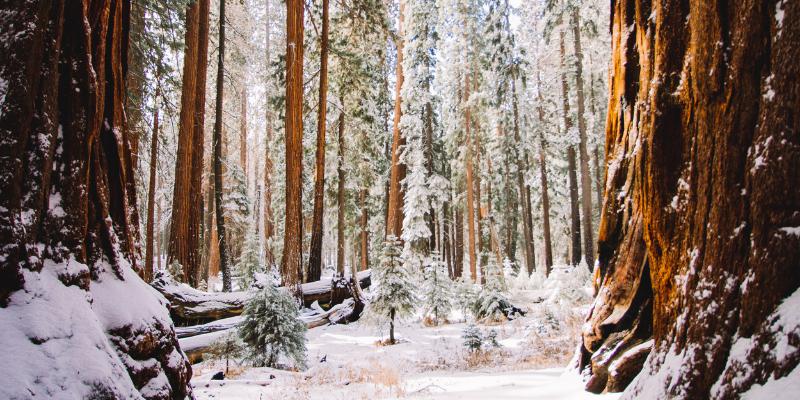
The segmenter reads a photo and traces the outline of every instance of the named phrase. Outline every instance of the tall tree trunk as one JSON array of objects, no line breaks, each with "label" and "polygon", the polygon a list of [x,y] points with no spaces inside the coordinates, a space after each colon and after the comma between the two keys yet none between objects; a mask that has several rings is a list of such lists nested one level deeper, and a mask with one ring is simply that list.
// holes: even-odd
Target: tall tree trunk
[{"label": "tall tree trunk", "polygon": [[203,218],[202,200],[203,202],[202,179],[204,167],[203,159],[205,152],[205,117],[206,83],[208,60],[210,0],[200,0],[199,5],[198,51],[197,72],[197,84],[194,111],[193,144],[191,182],[188,232],[190,236],[190,249],[194,272],[189,278],[196,286],[199,282],[199,276],[204,274],[201,262],[200,246],[203,233],[200,225]]},{"label": "tall tree trunk", "polygon": [[361,272],[369,268],[369,232],[368,225],[369,217],[367,203],[368,189],[362,189],[359,196],[359,202],[361,209],[361,218],[360,216],[361,232],[360,237],[361,241],[360,254],[361,252],[360,267]]},{"label": "tall tree trunk", "polygon": [[[338,150],[337,171],[338,175],[337,192],[337,272],[339,276],[344,276],[345,240],[345,181],[344,158],[345,147],[344,136],[344,109],[339,114],[338,129]],[[352,267],[355,268],[355,263]]]},{"label": "tall tree trunk", "polygon": [[[514,157],[517,165],[516,178],[519,194],[519,200],[522,212],[523,231],[525,262],[528,274],[532,273],[535,266],[535,251],[532,227],[532,216],[530,200],[530,190],[524,181],[523,171],[527,171],[529,165],[527,153],[523,148],[523,157],[519,155],[520,150],[515,147]],[[522,144],[519,127],[519,119],[518,100],[516,88],[516,79],[512,79],[512,99],[513,115],[514,141],[518,144]]]},{"label": "tall tree trunk", "polygon": [[592,197],[591,172],[589,168],[589,154],[587,148],[587,139],[585,113],[585,101],[583,75],[583,54],[581,45],[579,9],[575,6],[571,12],[572,32],[575,55],[576,86],[577,102],[577,113],[578,129],[580,138],[579,145],[580,176],[581,188],[582,222],[584,254],[587,263],[590,269],[594,266],[593,230],[592,225]]},{"label": "tall tree trunk", "polygon": [[402,234],[404,194],[401,183],[406,176],[406,165],[400,162],[400,152],[406,141],[400,130],[401,108],[401,90],[404,79],[403,70],[403,48],[404,26],[405,0],[399,0],[399,21],[397,41],[396,79],[393,130],[393,138],[391,150],[391,165],[389,185],[388,208],[386,230],[387,236],[393,236],[399,240]]},{"label": "tall tree trunk", "polygon": [[141,47],[146,43],[145,32],[145,6],[142,1],[133,1],[130,4],[129,44],[127,57],[128,71],[127,69],[125,108],[127,119],[127,124],[130,134],[132,163],[135,170],[138,166],[139,150],[139,142],[144,132],[142,113],[144,104],[145,84],[145,58]]},{"label": "tall tree trunk", "polygon": [[[609,169],[600,226],[597,281],[600,287],[583,332],[582,366],[590,372],[589,388],[594,391],[623,389],[644,363],[643,372],[622,398],[736,399],[749,390],[779,394],[796,380],[800,355],[796,342],[800,321],[797,315],[800,281],[800,191],[796,190],[800,177],[800,83],[800,2],[739,1],[616,2],[612,10],[612,55],[606,147]],[[631,357],[652,348],[650,356]]]},{"label": "tall tree trunk", "polygon": [[247,130],[247,108],[248,96],[247,85],[243,83],[241,91],[240,129],[240,164],[246,184],[249,182],[247,164],[247,143],[248,139]]},{"label": "tall tree trunk", "polygon": [[472,158],[473,151],[471,125],[471,115],[469,102],[470,92],[470,81],[468,72],[465,76],[465,89],[464,100],[466,104],[465,109],[466,154],[465,158],[466,192],[467,190],[466,202],[466,206],[468,229],[468,249],[470,273],[473,283],[477,283],[477,272],[476,235],[476,223],[475,196],[474,192],[475,188]]},{"label": "tall tree trunk", "polygon": [[[539,132],[539,153],[540,179],[542,211],[542,223],[546,276],[549,276],[553,263],[551,234],[550,219],[550,210],[549,187],[547,167],[547,144],[543,132]],[[541,90],[542,90],[540,74],[537,67],[537,111],[538,121],[541,126],[544,126],[545,117],[544,106],[544,101]]]},{"label": "tall tree trunk", "polygon": [[[264,197],[263,201],[264,221],[265,259],[269,267],[275,266],[275,257],[273,243],[275,233],[274,222],[274,218],[272,206],[272,174],[273,166],[271,145],[273,138],[273,116],[268,101],[265,106],[265,123],[266,129],[264,163]],[[266,0],[266,60],[266,65],[269,66],[271,58],[271,22],[272,18],[270,14],[271,4],[271,0]],[[265,92],[268,96],[270,92],[269,82],[266,80],[265,88]]]},{"label": "tall tree trunk", "polygon": [[322,27],[321,42],[319,94],[318,108],[317,131],[315,162],[315,173],[314,196],[312,231],[308,267],[305,279],[306,283],[320,280],[321,274],[321,259],[323,235],[325,166],[325,148],[328,74],[329,28],[328,24],[329,0],[322,0]]},{"label": "tall tree trunk", "polygon": [[[77,392],[109,398],[191,398],[191,369],[178,344],[171,321],[158,309],[164,305],[135,273],[141,271],[139,226],[130,133],[126,128],[124,104],[128,45],[128,3],[124,1],[94,1],[81,5],[65,2],[7,2],[3,5],[4,23],[0,25],[0,82],[4,82],[0,118],[0,276],[0,308],[4,316],[3,339],[23,335],[25,354],[6,368],[19,368],[28,381],[2,387],[6,398],[49,398],[55,394],[68,395],[61,386],[66,383]],[[53,363],[52,346],[56,344],[92,360],[91,374],[82,374],[79,361]],[[47,374],[30,366],[49,365],[63,378],[36,380],[27,370]],[[145,306],[132,312],[119,306],[119,299],[134,298]],[[58,329],[51,338],[38,321],[52,321]],[[154,338],[145,346],[139,346],[142,337]]]},{"label": "tall tree trunk", "polygon": [[303,169],[302,158],[303,146],[302,142],[303,130],[302,114],[303,102],[303,60],[304,2],[299,0],[287,0],[286,28],[287,36],[286,104],[285,123],[286,139],[285,212],[284,245],[281,266],[281,272],[284,284],[297,298],[302,296],[300,284],[303,266],[302,259],[303,218],[302,211],[302,181]]},{"label": "tall tree trunk", "polygon": [[154,106],[153,127],[151,137],[151,144],[147,206],[146,237],[145,265],[143,278],[146,282],[150,282],[153,277],[154,224],[154,204],[156,184],[156,174],[158,154],[159,118],[159,99],[161,94],[160,77],[157,73],[156,80],[156,89],[154,99]]},{"label": "tall tree trunk", "polygon": [[455,218],[454,237],[454,253],[453,257],[454,269],[454,278],[458,279],[461,277],[463,272],[464,242],[463,233],[464,235],[463,211],[461,207],[454,207]]},{"label": "tall tree trunk", "polygon": [[223,283],[223,291],[228,292],[232,290],[230,271],[230,262],[226,240],[225,211],[223,203],[222,139],[223,100],[224,90],[224,68],[225,46],[225,0],[220,0],[219,7],[219,42],[216,87],[215,121],[213,135],[214,157],[214,197],[216,224],[219,241],[220,267]]},{"label": "tall tree trunk", "polygon": [[[582,258],[581,237],[581,226],[579,200],[577,177],[577,164],[575,146],[570,144],[567,149],[570,210],[571,264],[576,265],[580,264]],[[569,89],[566,75],[565,46],[565,34],[563,30],[560,33],[560,55],[562,98],[562,103],[565,135],[569,135],[572,128],[572,121],[569,115],[570,111],[569,100]]]},{"label": "tall tree trunk", "polygon": [[168,263],[179,262],[183,267],[184,275],[190,284],[195,286],[199,264],[200,207],[202,198],[201,186],[203,151],[203,132],[205,101],[205,83],[208,37],[208,21],[209,7],[208,0],[198,0],[188,6],[186,14],[186,33],[179,133],[175,172],[175,179],[168,251]]},{"label": "tall tree trunk", "polygon": [[[600,150],[600,144],[595,144],[593,151],[594,155],[594,165],[595,179],[596,199],[597,209],[599,210],[602,205],[603,178],[603,174]],[[595,118],[598,118],[596,108],[596,98],[594,88],[594,83],[595,79],[593,74],[590,79],[591,80],[590,89],[590,103],[591,107],[590,112]]]}]

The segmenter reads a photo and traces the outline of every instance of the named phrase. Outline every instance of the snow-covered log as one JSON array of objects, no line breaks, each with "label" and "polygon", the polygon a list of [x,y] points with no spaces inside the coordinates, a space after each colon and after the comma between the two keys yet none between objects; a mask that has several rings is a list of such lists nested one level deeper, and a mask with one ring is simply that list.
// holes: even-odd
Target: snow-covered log
[{"label": "snow-covered log", "polygon": [[[240,317],[234,317],[198,326],[178,328],[176,329],[180,345],[190,362],[194,364],[203,360],[203,354],[208,353],[217,341],[229,334],[236,334],[235,329],[244,319]],[[346,323],[353,320],[355,311],[360,314],[361,310],[355,307],[356,303],[350,298],[326,311],[321,313],[303,314],[298,317],[310,329],[331,324]]]},{"label": "snow-covered log", "polygon": [[[150,284],[157,290],[165,296],[170,303],[170,312],[175,323],[182,326],[214,321],[237,316],[242,313],[244,305],[251,295],[247,292],[209,293],[195,289],[185,284],[176,282],[166,274],[161,274]],[[302,284],[302,288],[305,306],[309,307],[315,302],[330,307],[341,303],[350,296],[349,290],[332,290],[331,279]],[[371,270],[365,270],[357,273],[359,283],[362,288],[370,287],[371,281]]]}]

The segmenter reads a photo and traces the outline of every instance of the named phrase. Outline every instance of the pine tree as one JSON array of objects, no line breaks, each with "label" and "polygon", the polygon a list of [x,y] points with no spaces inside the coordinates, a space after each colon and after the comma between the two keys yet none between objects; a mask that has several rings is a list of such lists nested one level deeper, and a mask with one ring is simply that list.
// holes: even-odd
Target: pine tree
[{"label": "pine tree", "polygon": [[430,319],[435,326],[446,320],[452,308],[452,282],[449,278],[446,266],[438,252],[433,252],[430,261],[426,266],[422,291],[424,298],[424,315]]},{"label": "pine tree", "polygon": [[462,333],[462,339],[464,339],[463,345],[471,352],[475,352],[480,351],[483,345],[483,337],[481,332],[479,328],[473,324],[471,324],[466,326]]},{"label": "pine tree", "polygon": [[242,247],[242,252],[236,265],[236,272],[239,279],[239,289],[246,290],[254,283],[256,274],[265,272],[260,259],[260,253],[261,245],[258,233],[254,224],[250,224]]},{"label": "pine tree", "polygon": [[298,319],[298,309],[291,295],[281,291],[268,282],[265,287],[249,300],[244,309],[243,314],[244,320],[239,330],[239,334],[246,347],[245,357],[256,366],[276,367],[282,356],[288,358],[298,368],[305,368],[306,339],[305,334],[307,329],[304,323]]},{"label": "pine tree", "polygon": [[384,246],[384,256],[380,265],[375,272],[377,284],[371,303],[371,310],[383,319],[388,319],[390,330],[389,344],[396,344],[394,332],[395,321],[409,315],[414,311],[416,300],[412,279],[402,262],[400,244],[393,236],[389,236]]}]

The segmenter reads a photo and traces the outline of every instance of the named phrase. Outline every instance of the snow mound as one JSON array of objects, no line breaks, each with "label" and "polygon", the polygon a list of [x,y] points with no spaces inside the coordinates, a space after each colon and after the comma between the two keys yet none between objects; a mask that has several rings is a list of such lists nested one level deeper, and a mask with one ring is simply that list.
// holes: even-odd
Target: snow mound
[{"label": "snow mound", "polygon": [[85,265],[71,259],[59,264],[46,261],[40,273],[21,269],[26,287],[10,295],[7,307],[0,308],[0,324],[3,328],[0,345],[4,352],[3,361],[0,365],[0,398],[11,399],[45,398],[58,399],[124,398],[129,399],[182,397],[190,392],[187,383],[192,372],[178,346],[164,298],[143,282],[128,266],[122,266],[118,276],[106,264],[100,264],[95,279],[88,284],[90,290],[62,283],[63,276],[84,276],[88,282],[89,268]]}]

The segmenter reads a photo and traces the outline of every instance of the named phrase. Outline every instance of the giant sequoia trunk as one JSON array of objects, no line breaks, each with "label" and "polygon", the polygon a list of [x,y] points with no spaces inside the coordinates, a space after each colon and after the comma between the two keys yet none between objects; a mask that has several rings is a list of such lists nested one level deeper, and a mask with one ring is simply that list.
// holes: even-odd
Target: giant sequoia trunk
[{"label": "giant sequoia trunk", "polygon": [[[146,285],[134,272],[140,270],[138,218],[129,133],[126,128],[124,107],[129,5],[126,1],[87,1],[81,6],[65,1],[4,3],[0,29],[0,75],[2,104],[0,108],[0,277],[0,322],[3,347],[8,357],[0,366],[0,375],[13,384],[0,387],[0,398],[50,398],[56,396],[75,398],[184,398],[191,395],[189,366],[179,348],[163,298]],[[136,305],[126,301],[135,297]]]},{"label": "giant sequoia trunk", "polygon": [[186,26],[179,134],[175,170],[175,176],[168,253],[168,263],[179,262],[183,267],[185,277],[191,285],[196,286],[200,263],[199,244],[202,195],[201,187],[203,156],[206,72],[208,39],[209,0],[198,0],[188,5],[186,13]]},{"label": "giant sequoia trunk", "polygon": [[583,333],[582,366],[591,371],[591,390],[619,390],[629,383],[644,359],[651,330],[654,343],[640,376],[623,398],[733,398],[759,384],[776,387],[775,381],[791,373],[796,378],[800,352],[798,346],[800,286],[800,171],[800,85],[797,79],[800,73],[800,2],[730,1],[668,1],[652,5],[647,0],[613,3],[612,34],[613,51],[606,145],[608,164],[599,240],[598,294]]},{"label": "giant sequoia trunk", "polygon": [[286,142],[285,160],[286,164],[285,187],[285,212],[284,245],[281,266],[281,273],[284,284],[298,297],[303,294],[299,285],[302,274],[302,239],[303,235],[302,194],[302,176],[303,172],[302,155],[302,147],[303,125],[302,121],[303,91],[303,39],[304,3],[299,0],[287,0],[286,29],[287,29],[286,100],[285,127]]}]

